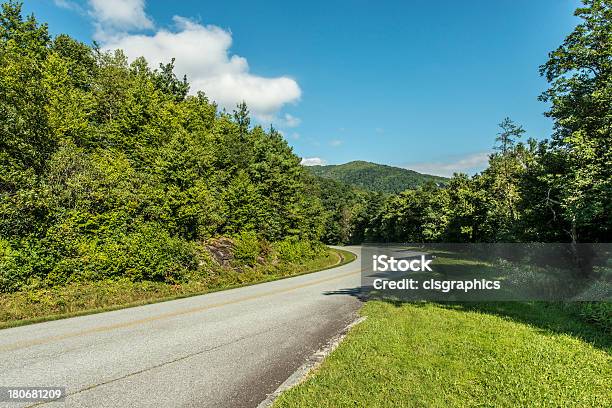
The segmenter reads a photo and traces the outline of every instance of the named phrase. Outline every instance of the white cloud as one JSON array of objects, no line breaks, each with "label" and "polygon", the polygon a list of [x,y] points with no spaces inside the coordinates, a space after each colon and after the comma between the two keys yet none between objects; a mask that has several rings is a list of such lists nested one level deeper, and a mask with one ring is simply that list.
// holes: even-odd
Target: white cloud
[{"label": "white cloud", "polygon": [[302,158],[301,163],[302,165],[306,166],[325,165],[326,161],[318,157],[313,157],[309,158]]},{"label": "white cloud", "polygon": [[77,12],[82,12],[83,10],[82,6],[78,3],[74,1],[70,0],[54,0],[54,4],[58,7],[70,10],[79,11]]},{"label": "white cloud", "polygon": [[[263,77],[250,73],[247,60],[243,57],[231,54],[232,36],[230,32],[214,25],[203,25],[184,17],[174,16],[173,20],[176,26],[174,30],[160,29],[151,35],[143,34],[128,34],[119,32],[114,35],[106,35],[102,42],[103,49],[108,50],[121,48],[132,59],[143,55],[154,68],[161,63],[166,63],[176,57],[175,70],[179,76],[186,74],[191,85],[191,92],[203,91],[220,105],[230,111],[234,109],[236,104],[244,100],[253,114],[263,121],[273,121],[277,112],[286,104],[297,102],[301,96],[301,89],[295,80],[287,76],[271,77]],[[282,120],[288,126],[297,126],[301,120],[287,113]],[[115,28],[123,21],[122,13],[117,12]],[[147,16],[142,13],[140,27],[145,28]]]},{"label": "white cloud", "polygon": [[145,12],[145,0],[89,0],[90,10],[90,15],[94,19],[96,27],[95,38],[101,41],[105,41],[109,39],[131,30],[153,29],[154,25],[152,20]]},{"label": "white cloud", "polygon": [[332,139],[329,144],[333,147],[337,147],[343,144],[342,140],[338,139]]},{"label": "white cloud", "polygon": [[286,113],[282,121],[282,124],[287,127],[296,127],[300,125],[301,121],[301,119],[290,114]]},{"label": "white cloud", "polygon": [[408,164],[402,167],[423,173],[449,177],[456,172],[460,172],[472,174],[482,170],[487,165],[490,153],[488,152],[479,152],[470,154],[464,156],[454,157],[448,159],[435,162],[424,162]]}]

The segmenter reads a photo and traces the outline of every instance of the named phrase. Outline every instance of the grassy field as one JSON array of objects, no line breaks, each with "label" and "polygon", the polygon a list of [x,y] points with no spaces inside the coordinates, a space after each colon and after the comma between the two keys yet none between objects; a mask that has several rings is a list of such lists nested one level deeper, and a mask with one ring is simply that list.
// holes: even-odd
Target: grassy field
[{"label": "grassy field", "polygon": [[0,329],[38,322],[106,311],[175,299],[264,282],[318,271],[350,262],[355,259],[355,255],[347,251],[330,248],[325,256],[299,264],[265,265],[240,271],[234,270],[219,270],[218,273],[196,276],[184,283],[174,285],[158,282],[133,282],[126,280],[103,281],[83,283],[45,289],[4,294],[0,294]]},{"label": "grassy field", "polygon": [[[612,391],[610,384],[612,377],[612,333],[609,329],[610,316],[594,321],[585,304],[570,304],[535,302],[445,303],[413,303],[373,300],[366,303],[361,313],[368,318],[352,330],[344,341],[305,382],[281,395],[273,407],[515,407],[520,406],[553,407],[612,407]],[[599,310],[609,314],[609,305],[594,304]]]}]

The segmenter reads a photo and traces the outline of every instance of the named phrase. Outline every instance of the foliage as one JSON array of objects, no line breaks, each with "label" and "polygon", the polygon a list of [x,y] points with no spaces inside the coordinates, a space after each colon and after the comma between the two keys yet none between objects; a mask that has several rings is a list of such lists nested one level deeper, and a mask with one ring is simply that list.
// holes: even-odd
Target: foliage
[{"label": "foliage", "polygon": [[296,262],[302,259],[314,259],[320,256],[326,252],[326,247],[320,243],[316,242],[300,241],[293,238],[289,238],[282,241],[279,241],[274,244],[274,249],[281,261],[290,262]]},{"label": "foliage", "polygon": [[349,185],[327,178],[313,176],[310,193],[318,198],[322,204],[321,216],[323,221],[324,229],[322,240],[330,244],[349,243],[359,243],[363,242],[371,224],[372,218],[384,201],[384,197],[382,193],[369,192],[357,189]]},{"label": "foliage", "polygon": [[612,335],[612,302],[579,302],[574,304],[570,304],[566,307],[577,314],[582,320],[599,327]]},{"label": "foliage", "polygon": [[577,9],[575,13],[582,21],[566,38],[561,46],[549,54],[549,60],[539,69],[550,84],[550,88],[541,95],[541,99],[550,103],[552,108],[546,114],[554,120],[554,133],[547,154],[552,157],[547,159],[550,169],[542,179],[547,201],[555,211],[553,216],[558,218],[570,240],[584,242],[605,240],[612,225],[612,125],[612,2],[608,0],[583,0],[584,6]]},{"label": "foliage", "polygon": [[149,303],[189,296],[250,284],[264,282],[316,271],[337,265],[339,259],[353,254],[325,248],[323,254],[312,259],[300,259],[298,263],[279,262],[263,264],[258,264],[253,267],[225,268],[215,264],[206,265],[203,269],[190,276],[189,280],[178,282],[171,285],[164,282],[144,281],[134,282],[128,278],[110,279],[82,282],[76,282],[61,286],[29,289],[11,293],[0,293],[0,329],[32,322],[112,310],[123,307]]},{"label": "foliage", "polygon": [[197,254],[202,242],[216,236],[237,236],[237,260],[251,266],[256,261],[259,244],[289,239],[315,241],[322,235],[321,203],[307,193],[309,176],[278,131],[251,125],[246,104],[240,104],[233,115],[222,112],[202,93],[188,95],[189,83],[173,74],[174,60],[153,70],[142,57],[129,61],[122,51],[102,52],[62,34],[52,39],[45,24],[39,24],[33,16],[22,18],[20,3],[4,3],[0,15],[0,125],[0,292],[78,282],[126,278],[132,281],[179,282],[198,270]]},{"label": "foliage", "polygon": [[251,266],[254,266],[261,252],[260,243],[256,234],[251,231],[243,231],[234,238],[234,259],[240,264]]}]

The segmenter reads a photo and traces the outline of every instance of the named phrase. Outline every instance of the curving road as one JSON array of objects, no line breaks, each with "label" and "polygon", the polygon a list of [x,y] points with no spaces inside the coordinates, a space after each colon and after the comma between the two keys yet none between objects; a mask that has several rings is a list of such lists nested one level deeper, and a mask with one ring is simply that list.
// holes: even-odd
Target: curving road
[{"label": "curving road", "polygon": [[[355,318],[360,302],[353,296],[344,294],[346,290],[360,286],[360,264],[358,260],[348,264],[324,271],[257,285],[156,304],[8,329],[0,330],[0,386],[66,386],[68,396],[63,403],[48,403],[41,406],[99,407],[255,407],[271,393],[314,352],[320,348]],[[0,402],[0,406],[14,407],[30,405]],[[358,255],[361,248],[349,248]]]}]

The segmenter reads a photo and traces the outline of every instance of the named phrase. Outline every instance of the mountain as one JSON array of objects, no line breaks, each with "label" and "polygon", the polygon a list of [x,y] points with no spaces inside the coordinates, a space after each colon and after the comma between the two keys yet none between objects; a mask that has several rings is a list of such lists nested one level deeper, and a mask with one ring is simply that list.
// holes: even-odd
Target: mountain
[{"label": "mountain", "polygon": [[447,180],[446,178],[432,175],[422,174],[412,170],[362,161],[354,161],[339,165],[321,165],[308,167],[312,173],[320,177],[327,178],[342,182],[365,190],[382,192],[387,193],[398,193],[407,189],[411,189],[430,181],[437,183],[444,184]]}]

